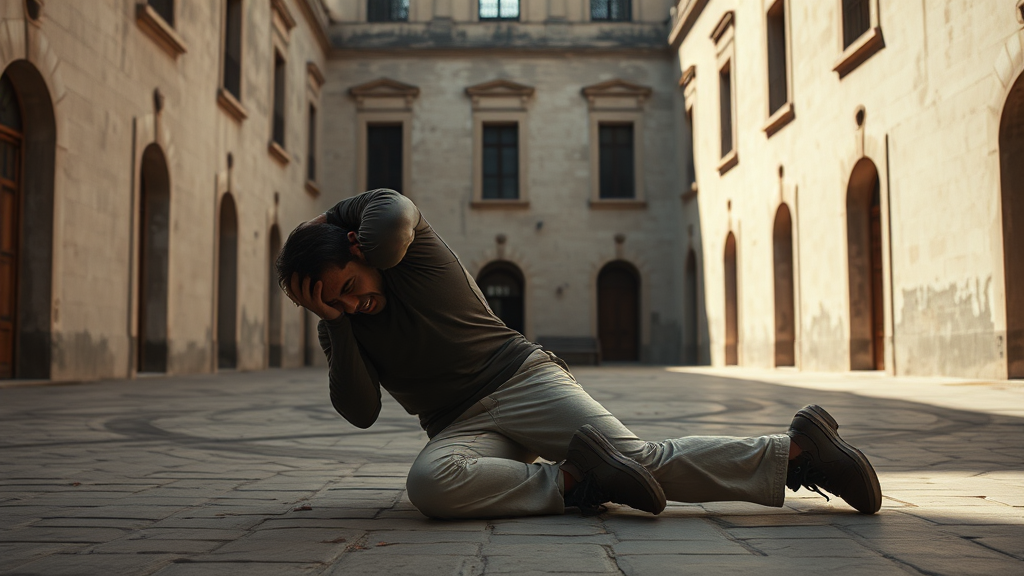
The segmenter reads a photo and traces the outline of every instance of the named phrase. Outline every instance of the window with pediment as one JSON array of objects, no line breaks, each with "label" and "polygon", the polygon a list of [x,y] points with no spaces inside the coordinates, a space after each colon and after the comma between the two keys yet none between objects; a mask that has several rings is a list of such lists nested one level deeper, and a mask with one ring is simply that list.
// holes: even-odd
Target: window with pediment
[{"label": "window with pediment", "polygon": [[500,79],[468,87],[465,91],[472,104],[473,124],[473,207],[522,207],[528,205],[529,195],[527,175],[528,113],[527,108],[534,93],[534,88],[506,80]]},{"label": "window with pediment", "polygon": [[591,184],[590,204],[592,208],[642,208],[646,206],[644,184],[644,107],[652,92],[650,88],[619,79],[615,79],[583,88],[582,93],[587,100],[589,109],[590,172]]}]

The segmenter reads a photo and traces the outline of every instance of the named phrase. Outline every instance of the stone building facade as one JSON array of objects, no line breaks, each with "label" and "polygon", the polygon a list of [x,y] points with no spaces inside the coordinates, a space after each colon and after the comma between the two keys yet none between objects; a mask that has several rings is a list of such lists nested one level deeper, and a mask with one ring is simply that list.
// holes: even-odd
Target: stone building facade
[{"label": "stone building facade", "polygon": [[0,3],[0,142],[4,157],[2,217],[2,305],[0,311],[0,365],[6,378],[74,380],[132,376],[141,372],[206,372],[227,368],[250,369],[303,363],[303,328],[309,324],[298,310],[281,306],[280,292],[270,288],[270,260],[281,238],[297,222],[321,210],[325,201],[316,186],[320,172],[310,172],[309,110],[319,110],[328,50],[326,13],[318,2],[283,0],[78,2],[69,0],[13,0]]},{"label": "stone building facade", "polygon": [[1024,190],[1021,179],[1022,19],[1021,2],[1003,1],[913,3],[884,0],[811,1],[807,0],[682,0],[674,7],[670,43],[677,52],[688,118],[693,118],[694,190],[684,212],[685,226],[700,230],[693,240],[702,291],[699,329],[709,333],[711,363],[759,366],[793,365],[808,370],[883,369],[889,373],[993,378],[1024,377]]}]

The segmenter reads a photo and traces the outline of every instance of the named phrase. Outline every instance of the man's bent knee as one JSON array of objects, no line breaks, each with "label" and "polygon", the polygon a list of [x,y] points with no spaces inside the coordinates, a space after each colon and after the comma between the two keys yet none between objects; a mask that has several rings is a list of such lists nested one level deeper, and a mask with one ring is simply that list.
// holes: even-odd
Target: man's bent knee
[{"label": "man's bent knee", "polygon": [[465,455],[454,453],[432,461],[425,462],[418,458],[408,473],[406,487],[410,501],[420,512],[429,517],[441,519],[458,517],[460,487],[466,482],[467,467],[473,458]]}]

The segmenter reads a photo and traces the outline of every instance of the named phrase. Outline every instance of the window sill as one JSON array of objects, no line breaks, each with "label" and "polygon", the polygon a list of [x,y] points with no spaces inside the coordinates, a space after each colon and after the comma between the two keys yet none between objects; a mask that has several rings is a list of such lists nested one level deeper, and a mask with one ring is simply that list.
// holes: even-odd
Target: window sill
[{"label": "window sill", "polygon": [[844,50],[842,54],[836,62],[833,69],[842,78],[851,72],[875,53],[884,47],[884,41],[879,27],[873,27],[863,34],[857,40]]},{"label": "window sill", "polygon": [[734,149],[721,159],[717,167],[717,169],[721,175],[723,175],[732,168],[738,164],[738,153],[736,149]]},{"label": "window sill", "polygon": [[524,209],[529,207],[529,201],[524,199],[509,200],[503,199],[479,199],[471,201],[471,207],[479,209]]},{"label": "window sill", "polygon": [[268,144],[268,151],[272,157],[283,165],[290,163],[290,156],[286,150],[281,145],[271,140]]},{"label": "window sill", "polygon": [[232,94],[222,87],[219,87],[217,94],[217,102],[223,110],[233,117],[236,121],[241,122],[247,118],[247,112],[243,105]]},{"label": "window sill", "polygon": [[315,197],[319,196],[321,192],[319,186],[313,181],[307,180],[305,184],[305,188],[308,193]]},{"label": "window sill", "polygon": [[769,138],[795,118],[794,108],[791,102],[787,102],[782,106],[773,114],[769,118],[763,128],[763,130]]},{"label": "window sill", "polygon": [[592,199],[590,202],[590,208],[595,209],[647,209],[647,204],[645,200],[635,199]]},{"label": "window sill", "polygon": [[150,6],[146,3],[137,5],[136,14],[136,21],[140,28],[148,35],[165,51],[174,59],[188,51],[182,39],[168,23]]}]

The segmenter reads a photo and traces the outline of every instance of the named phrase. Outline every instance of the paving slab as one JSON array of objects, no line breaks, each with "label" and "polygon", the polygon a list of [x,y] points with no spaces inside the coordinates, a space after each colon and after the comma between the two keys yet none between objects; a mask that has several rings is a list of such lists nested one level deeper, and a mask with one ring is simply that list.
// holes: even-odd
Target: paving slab
[{"label": "paving slab", "polygon": [[823,405],[839,420],[841,433],[874,461],[884,490],[883,509],[874,516],[859,515],[835,497],[830,501],[806,491],[788,492],[784,507],[770,508],[740,502],[672,503],[658,518],[614,504],[600,516],[584,518],[574,511],[559,516],[448,522],[427,519],[410,504],[404,482],[412,461],[427,439],[417,422],[386,395],[379,421],[370,430],[357,430],[335,415],[327,397],[323,370],[299,369],[102,382],[71,386],[0,388],[0,574],[131,574],[137,576],[419,574],[628,574],[692,573],[786,575],[812,570],[831,574],[976,574],[1024,573],[1024,386],[842,374],[821,375],[791,371],[671,368],[621,365],[573,370],[583,386],[638,434],[652,440],[691,434],[754,435],[783,432],[796,409],[809,402]]}]

